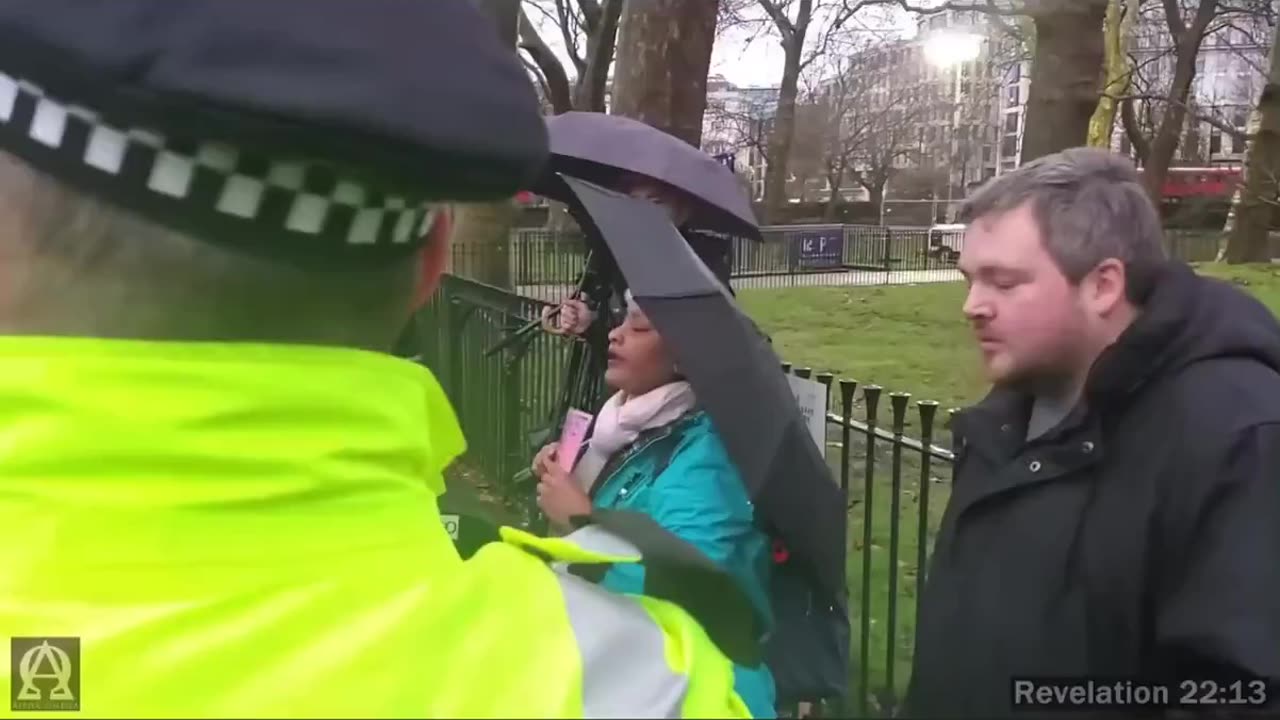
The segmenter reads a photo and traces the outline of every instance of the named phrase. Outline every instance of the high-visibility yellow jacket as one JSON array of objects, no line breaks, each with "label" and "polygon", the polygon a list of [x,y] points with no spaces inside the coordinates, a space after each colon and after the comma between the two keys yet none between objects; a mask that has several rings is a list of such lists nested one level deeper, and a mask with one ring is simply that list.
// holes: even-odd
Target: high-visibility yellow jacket
[{"label": "high-visibility yellow jacket", "polygon": [[33,707],[62,708],[79,717],[423,717],[747,717],[732,689],[731,665],[689,615],[670,603],[611,594],[552,567],[525,546],[552,558],[593,561],[603,557],[565,539],[543,540],[512,531],[464,563],[441,525],[436,499],[443,490],[442,470],[463,448],[463,439],[445,396],[430,374],[412,363],[358,351],[300,347],[0,338],[0,638],[13,652],[0,651],[1,718]]}]

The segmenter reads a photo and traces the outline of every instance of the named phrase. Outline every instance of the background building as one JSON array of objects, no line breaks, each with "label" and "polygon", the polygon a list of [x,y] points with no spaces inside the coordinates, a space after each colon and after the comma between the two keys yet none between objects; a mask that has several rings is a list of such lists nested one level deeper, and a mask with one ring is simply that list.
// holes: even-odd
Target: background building
[{"label": "background building", "polygon": [[702,149],[712,155],[730,155],[735,171],[748,186],[752,198],[758,200],[763,197],[765,172],[767,167],[766,148],[777,105],[778,87],[738,87],[719,75],[712,75],[708,80],[707,105],[703,120]]}]

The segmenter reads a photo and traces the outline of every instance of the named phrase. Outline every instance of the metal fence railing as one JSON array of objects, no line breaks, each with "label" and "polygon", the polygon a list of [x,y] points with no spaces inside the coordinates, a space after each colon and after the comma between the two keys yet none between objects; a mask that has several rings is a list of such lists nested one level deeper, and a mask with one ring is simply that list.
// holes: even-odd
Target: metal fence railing
[{"label": "metal fence railing", "polygon": [[[955,266],[965,239],[961,230],[919,227],[856,225],[798,225],[763,227],[764,243],[740,239],[733,242],[731,281],[736,289],[774,289],[813,286],[895,285],[955,281],[963,279]],[[454,245],[451,270],[459,275],[510,288],[523,296],[554,302],[565,296],[576,284],[583,265],[585,241],[578,232],[555,232],[538,229],[515,230],[506,244]],[[1222,233],[1201,231],[1167,230],[1166,246],[1170,256],[1190,262],[1212,261],[1217,255]]]},{"label": "metal fence railing", "polygon": [[[952,447],[937,402],[914,402],[906,393],[890,393],[878,387],[783,365],[782,371],[818,380],[829,388],[826,454],[834,477],[839,480],[848,504],[848,583],[852,632],[850,694],[844,706],[859,717],[892,712],[905,688],[913,649],[917,599],[929,553],[950,490]],[[545,303],[455,276],[447,276],[437,296],[418,317],[420,357],[436,373],[454,405],[470,446],[464,462],[470,477],[480,479],[504,501],[519,508],[512,516],[530,518],[534,488],[511,479],[527,466],[538,443],[535,436],[556,418],[573,341],[540,333],[488,358],[483,353],[509,330],[538,315]]]}]

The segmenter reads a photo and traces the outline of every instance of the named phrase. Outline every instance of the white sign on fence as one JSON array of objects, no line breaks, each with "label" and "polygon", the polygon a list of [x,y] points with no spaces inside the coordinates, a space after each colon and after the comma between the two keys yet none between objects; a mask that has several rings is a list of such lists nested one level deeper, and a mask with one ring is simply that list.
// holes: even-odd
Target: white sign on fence
[{"label": "white sign on fence", "polygon": [[822,383],[788,374],[787,378],[813,440],[823,458],[826,458],[826,420],[828,409],[828,390]]}]

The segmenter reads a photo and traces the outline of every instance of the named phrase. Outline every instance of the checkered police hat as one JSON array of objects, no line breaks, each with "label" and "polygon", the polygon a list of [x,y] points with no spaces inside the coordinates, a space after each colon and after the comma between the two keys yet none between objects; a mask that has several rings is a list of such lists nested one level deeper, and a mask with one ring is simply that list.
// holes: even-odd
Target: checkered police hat
[{"label": "checkered police hat", "polygon": [[0,4],[0,149],[74,186],[203,239],[288,259],[357,263],[401,257],[419,247],[437,209],[446,201],[507,198],[536,173],[546,155],[546,135],[534,94],[512,50],[501,46],[488,22],[465,0],[273,0],[269,3],[211,2],[204,0],[6,0]]}]

